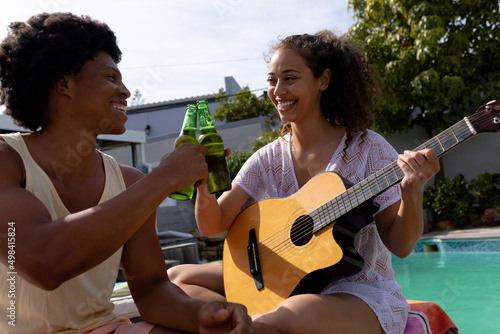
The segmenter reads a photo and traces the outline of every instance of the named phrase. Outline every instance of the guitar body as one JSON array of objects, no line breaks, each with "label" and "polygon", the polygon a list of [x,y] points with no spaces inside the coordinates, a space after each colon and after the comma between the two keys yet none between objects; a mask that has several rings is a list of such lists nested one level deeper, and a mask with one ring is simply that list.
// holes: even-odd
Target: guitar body
[{"label": "guitar body", "polygon": [[[225,291],[228,301],[244,304],[247,308],[250,315],[270,311],[279,303],[293,294],[304,293],[319,293],[333,278],[355,274],[361,270],[364,264],[362,258],[354,251],[353,238],[357,232],[372,221],[371,213],[375,211],[360,213],[356,212],[337,222],[329,222],[328,226],[313,234],[312,229],[313,220],[307,217],[309,213],[346,189],[345,183],[340,176],[330,171],[318,175],[312,179],[295,194],[288,198],[264,200],[254,204],[246,209],[236,218],[228,232],[224,247],[223,268]],[[257,242],[262,285],[259,289],[251,272],[252,261],[248,256],[249,233],[254,229]],[[295,238],[291,235],[303,230],[308,233],[298,233],[304,238]],[[336,239],[340,240],[341,246],[337,243]]]}]

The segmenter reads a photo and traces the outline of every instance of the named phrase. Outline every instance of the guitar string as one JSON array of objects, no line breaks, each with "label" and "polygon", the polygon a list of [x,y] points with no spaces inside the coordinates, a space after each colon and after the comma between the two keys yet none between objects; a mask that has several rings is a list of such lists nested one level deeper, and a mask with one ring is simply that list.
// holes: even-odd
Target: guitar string
[{"label": "guitar string", "polygon": [[[394,161],[388,165],[337,196],[333,199],[315,209],[307,215],[303,215],[294,222],[298,227],[293,238],[299,240],[304,237],[311,234],[310,222],[312,218],[313,224],[312,229],[314,229],[314,221],[323,221],[328,214],[327,223],[323,228],[337,220],[344,214],[355,208],[361,204],[357,199],[360,189],[362,197],[365,197],[360,185],[362,183],[368,184],[368,188],[371,193],[372,187],[369,182],[374,180],[377,184],[374,189],[379,188],[376,177],[372,177],[380,172],[384,172],[388,169],[392,169],[396,170],[397,163]],[[462,120],[426,142],[414,150],[416,151],[426,147],[433,148],[437,151],[438,155],[448,150],[473,135],[464,120]],[[279,254],[283,251],[288,251],[292,249],[287,237],[283,239],[283,231],[291,230],[288,225],[287,228],[277,232],[260,243],[271,245],[262,249],[261,258],[268,251]],[[346,194],[349,201],[353,200],[354,204],[350,203],[351,208],[344,213],[343,210],[339,210],[340,216],[335,213],[335,208],[339,208],[338,199]],[[453,138],[454,142],[448,149],[442,146],[446,143]],[[333,208],[327,208],[334,200],[338,205],[331,205]],[[322,216],[319,211],[326,211],[326,214],[322,219]],[[483,121],[478,124],[483,125],[489,123],[489,121]],[[349,195],[349,190],[354,188],[353,194]],[[273,242],[277,242],[277,245],[271,246]],[[440,150],[437,150],[438,146]],[[285,241],[280,240],[285,239]]]},{"label": "guitar string", "polygon": [[[300,240],[303,237],[310,234],[311,230],[309,227],[310,224],[307,222],[311,221],[306,216],[304,217],[300,216],[295,222],[299,226],[298,233],[293,237]],[[276,248],[275,246],[271,247],[264,248],[264,251],[268,249],[269,251],[273,251],[275,253],[279,253],[284,247],[286,252],[290,244],[287,240],[286,242],[281,242]],[[312,212],[312,216],[313,222],[317,218],[321,216],[318,211],[321,208],[331,202],[331,201],[321,206],[317,209]],[[441,136],[441,141],[447,141],[452,138],[457,138],[453,133],[447,133],[448,136],[446,137]],[[334,214],[334,218],[332,220],[330,214],[331,210],[326,210],[329,216],[328,221],[333,222],[340,217]],[[440,146],[442,146],[438,138],[440,136],[438,135],[427,142],[428,145],[430,142],[439,143]],[[333,199],[336,200],[344,194],[348,192],[350,188]],[[281,231],[279,231],[274,235],[282,235],[282,231],[289,230],[285,229]],[[269,241],[276,238],[271,237],[261,242]],[[464,131],[462,131],[462,128],[459,128],[459,134],[463,135]],[[355,208],[359,203],[353,206],[351,202],[350,204],[351,208]],[[384,167],[384,171],[387,167],[394,164],[394,162]],[[467,134],[471,134],[469,130]],[[429,145],[427,146],[431,147],[434,145]],[[451,131],[451,128],[447,129]],[[348,195],[348,201],[350,198]],[[454,132],[457,133],[457,131]],[[458,136],[461,137],[463,136]],[[366,180],[369,178],[365,179]]]}]

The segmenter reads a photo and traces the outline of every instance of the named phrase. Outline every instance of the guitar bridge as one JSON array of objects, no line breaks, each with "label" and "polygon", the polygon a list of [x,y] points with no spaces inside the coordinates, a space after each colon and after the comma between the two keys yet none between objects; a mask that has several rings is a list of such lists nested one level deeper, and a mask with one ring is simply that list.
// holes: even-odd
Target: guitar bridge
[{"label": "guitar bridge", "polygon": [[247,249],[248,257],[250,272],[254,280],[257,290],[261,290],[264,287],[259,255],[258,248],[256,233],[254,228],[249,231],[249,239]]}]

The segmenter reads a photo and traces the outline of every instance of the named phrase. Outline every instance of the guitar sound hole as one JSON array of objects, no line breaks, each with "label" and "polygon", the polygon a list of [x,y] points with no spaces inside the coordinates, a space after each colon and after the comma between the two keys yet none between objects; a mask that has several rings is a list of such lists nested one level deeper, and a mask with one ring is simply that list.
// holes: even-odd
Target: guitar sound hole
[{"label": "guitar sound hole", "polygon": [[313,221],[311,217],[307,215],[303,215],[296,219],[292,227],[291,232],[291,240],[294,245],[298,246],[302,246],[306,244],[310,241],[312,237],[313,227]]}]

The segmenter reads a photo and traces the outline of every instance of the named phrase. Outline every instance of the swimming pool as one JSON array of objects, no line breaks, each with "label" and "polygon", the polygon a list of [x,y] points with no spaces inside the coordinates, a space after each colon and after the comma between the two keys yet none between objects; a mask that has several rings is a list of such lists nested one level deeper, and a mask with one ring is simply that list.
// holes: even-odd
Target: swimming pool
[{"label": "swimming pool", "polygon": [[393,256],[393,263],[396,279],[402,287],[403,294],[409,299],[432,301],[438,304],[447,312],[459,329],[460,334],[493,333],[500,333],[500,252],[414,252],[404,260]]}]

